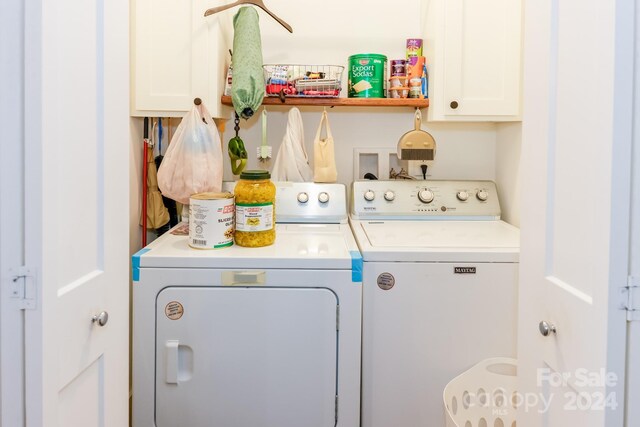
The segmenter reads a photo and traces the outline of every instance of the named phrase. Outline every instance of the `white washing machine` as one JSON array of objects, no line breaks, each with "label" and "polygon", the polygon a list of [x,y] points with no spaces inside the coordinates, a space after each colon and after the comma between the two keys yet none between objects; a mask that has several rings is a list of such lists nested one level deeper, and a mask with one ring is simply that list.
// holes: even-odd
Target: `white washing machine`
[{"label": "white washing machine", "polygon": [[517,283],[519,248],[519,230],[500,220],[500,210],[495,183],[487,181],[360,181],[353,184],[351,224],[364,261],[363,276],[362,427],[441,427],[445,426],[443,392],[449,381],[481,360],[498,356],[516,357]]},{"label": "white washing machine", "polygon": [[258,248],[233,247],[217,250],[196,250],[188,247],[187,237],[165,234],[133,257],[133,427],[358,427],[360,406],[361,292],[362,261],[348,223],[344,186],[336,184],[277,183],[276,216],[276,240],[273,246]]}]

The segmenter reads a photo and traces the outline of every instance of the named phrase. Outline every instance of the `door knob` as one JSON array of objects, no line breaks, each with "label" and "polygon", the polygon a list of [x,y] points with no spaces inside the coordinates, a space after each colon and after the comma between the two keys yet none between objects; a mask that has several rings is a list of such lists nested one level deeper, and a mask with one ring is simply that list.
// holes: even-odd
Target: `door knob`
[{"label": "door knob", "polygon": [[92,317],[92,323],[96,323],[101,327],[106,325],[108,321],[109,316],[107,312],[106,311],[102,311],[102,312]]},{"label": "door knob", "polygon": [[450,104],[451,109],[457,109],[459,105],[460,104],[456,101],[452,101]]},{"label": "door knob", "polygon": [[539,330],[542,335],[546,337],[550,335],[550,333],[556,334],[557,330],[555,324],[551,324],[546,321],[541,321],[539,324]]}]

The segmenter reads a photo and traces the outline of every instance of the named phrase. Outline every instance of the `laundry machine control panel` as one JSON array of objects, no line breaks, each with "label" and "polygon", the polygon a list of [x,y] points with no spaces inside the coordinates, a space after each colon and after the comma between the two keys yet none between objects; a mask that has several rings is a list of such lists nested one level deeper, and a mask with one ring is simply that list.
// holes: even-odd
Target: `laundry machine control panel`
[{"label": "laundry machine control panel", "polygon": [[428,180],[424,181],[412,180],[401,180],[381,181],[354,181],[351,194],[351,215],[356,219],[460,219],[494,220],[499,219],[501,214],[496,185],[491,181],[476,181]]},{"label": "laundry machine control panel", "polygon": [[[347,222],[347,207],[346,188],[343,184],[325,183],[291,182],[274,182],[276,189],[276,199],[275,206],[277,223],[317,223],[326,224]],[[223,190],[233,193],[236,182],[224,181]]]}]

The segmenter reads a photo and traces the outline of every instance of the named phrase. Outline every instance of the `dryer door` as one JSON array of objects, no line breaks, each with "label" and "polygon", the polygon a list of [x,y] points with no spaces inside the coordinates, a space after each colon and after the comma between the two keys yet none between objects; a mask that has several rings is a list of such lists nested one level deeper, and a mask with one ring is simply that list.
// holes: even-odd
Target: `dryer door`
[{"label": "dryer door", "polygon": [[156,391],[155,404],[156,426],[223,427],[333,427],[336,421],[337,367],[337,296],[328,289],[307,288],[169,287],[158,295],[156,309]]}]

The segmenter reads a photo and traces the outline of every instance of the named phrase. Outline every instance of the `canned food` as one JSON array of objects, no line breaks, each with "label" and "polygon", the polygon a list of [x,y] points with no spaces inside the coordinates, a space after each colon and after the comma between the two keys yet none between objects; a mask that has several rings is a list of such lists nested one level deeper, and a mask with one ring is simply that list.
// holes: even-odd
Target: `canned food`
[{"label": "canned food", "polygon": [[230,193],[201,193],[190,196],[189,212],[189,246],[198,249],[217,249],[227,247],[233,245],[234,227],[234,196]]},{"label": "canned food", "polygon": [[387,60],[386,56],[378,54],[361,54],[357,55],[353,55],[349,57],[348,91],[348,97],[353,98],[383,98],[386,96],[387,74]]},{"label": "canned food", "polygon": [[421,78],[414,78],[409,80],[409,98],[421,98],[422,96],[422,82]]},{"label": "canned food", "polygon": [[407,59],[411,57],[418,57],[422,56],[423,52],[423,39],[407,39],[406,46],[406,55]]},{"label": "canned food", "polygon": [[391,60],[391,76],[405,76],[406,74],[406,60],[404,59],[397,59],[395,60]]}]

